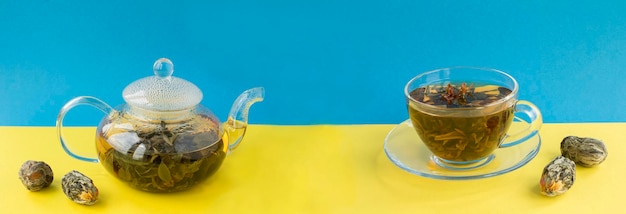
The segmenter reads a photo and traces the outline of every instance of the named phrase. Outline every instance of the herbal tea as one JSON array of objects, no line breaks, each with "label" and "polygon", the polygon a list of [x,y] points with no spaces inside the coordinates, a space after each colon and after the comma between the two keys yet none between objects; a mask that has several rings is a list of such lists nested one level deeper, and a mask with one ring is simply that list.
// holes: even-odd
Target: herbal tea
[{"label": "herbal tea", "polygon": [[99,158],[105,168],[118,178],[129,183],[133,187],[141,190],[155,192],[171,192],[184,190],[204,180],[218,170],[226,155],[226,142],[221,137],[217,130],[209,129],[210,125],[201,125],[213,123],[209,118],[201,115],[184,124],[148,123],[131,123],[123,118],[129,115],[120,115],[115,124],[108,120],[103,120],[103,125],[99,126],[107,130],[98,130],[97,147]]},{"label": "herbal tea", "polygon": [[[448,161],[461,162],[477,160],[487,156],[498,147],[513,119],[514,105],[509,106],[499,111],[482,116],[436,115],[426,113],[408,105],[409,115],[415,129],[422,140],[433,154]],[[459,111],[472,110],[478,107],[484,106],[501,99],[512,93],[510,89],[494,85],[485,85],[460,83],[462,84],[432,85],[418,88],[410,92],[409,96],[419,102],[430,105],[445,108],[455,108]]]}]

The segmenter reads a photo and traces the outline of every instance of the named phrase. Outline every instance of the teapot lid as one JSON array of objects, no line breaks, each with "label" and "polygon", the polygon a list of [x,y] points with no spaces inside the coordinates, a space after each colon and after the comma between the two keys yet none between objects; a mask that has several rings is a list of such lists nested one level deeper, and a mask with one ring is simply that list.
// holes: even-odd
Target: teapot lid
[{"label": "teapot lid", "polygon": [[203,94],[197,86],[190,82],[183,79],[172,76],[173,72],[173,64],[168,58],[160,58],[153,65],[154,76],[146,77],[135,81],[126,87],[123,91],[123,99],[131,106],[149,110],[160,111],[174,111],[187,109],[196,106],[202,100]]}]

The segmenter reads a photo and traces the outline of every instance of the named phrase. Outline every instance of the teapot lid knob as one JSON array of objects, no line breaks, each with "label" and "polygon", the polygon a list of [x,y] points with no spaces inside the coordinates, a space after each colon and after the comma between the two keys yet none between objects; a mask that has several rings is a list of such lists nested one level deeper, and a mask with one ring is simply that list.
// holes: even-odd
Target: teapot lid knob
[{"label": "teapot lid knob", "polygon": [[203,94],[197,86],[190,82],[180,78],[172,76],[174,70],[172,61],[166,58],[159,58],[153,65],[154,76],[150,76],[134,81],[125,88],[122,93],[124,99],[129,105],[145,109],[159,111],[173,111],[187,109],[194,107],[202,100]]},{"label": "teapot lid knob", "polygon": [[170,59],[165,58],[161,58],[154,62],[153,69],[155,75],[160,78],[170,78],[172,75],[174,70],[173,68],[174,66]]}]

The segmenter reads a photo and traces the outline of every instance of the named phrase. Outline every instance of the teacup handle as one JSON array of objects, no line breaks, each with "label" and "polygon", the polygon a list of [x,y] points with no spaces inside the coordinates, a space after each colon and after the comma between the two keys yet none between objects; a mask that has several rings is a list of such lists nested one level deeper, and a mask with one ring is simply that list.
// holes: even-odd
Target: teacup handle
[{"label": "teacup handle", "polygon": [[88,105],[96,108],[108,115],[113,111],[114,111],[109,105],[102,101],[94,97],[86,96],[80,96],[71,100],[63,106],[61,110],[58,115],[56,122],[58,136],[61,143],[62,147],[66,153],[72,157],[83,161],[94,162],[98,162],[98,158],[91,158],[78,155],[71,151],[67,145],[62,131],[63,125],[63,120],[67,112],[73,108],[80,105]]},{"label": "teacup handle", "polygon": [[[502,148],[514,146],[527,140],[533,137],[539,133],[539,130],[542,125],[542,117],[541,113],[537,107],[533,103],[523,100],[521,100],[516,103],[515,109],[515,113],[520,113],[524,114],[528,117],[530,121],[525,122],[529,122],[529,126],[522,130],[516,133],[511,134],[507,134],[507,135],[499,147]],[[518,117],[513,118],[519,120],[525,121]],[[506,139],[518,139],[510,141]]]}]

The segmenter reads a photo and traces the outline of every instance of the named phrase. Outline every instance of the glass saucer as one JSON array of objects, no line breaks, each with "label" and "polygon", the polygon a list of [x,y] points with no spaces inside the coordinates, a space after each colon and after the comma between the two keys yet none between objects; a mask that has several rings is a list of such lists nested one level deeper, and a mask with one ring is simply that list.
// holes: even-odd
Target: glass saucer
[{"label": "glass saucer", "polygon": [[[406,120],[395,127],[390,131],[385,139],[384,149],[387,156],[394,164],[404,170],[414,174],[430,178],[452,180],[464,180],[484,178],[495,176],[510,172],[523,166],[536,156],[541,146],[541,139],[538,133],[530,137],[523,142],[517,145],[505,148],[499,148],[494,151],[488,162],[466,170],[460,170],[443,167],[439,164],[434,156],[427,148],[416,133],[410,120]],[[509,133],[515,133],[524,129],[529,124],[522,120],[516,117],[509,130]]]}]

